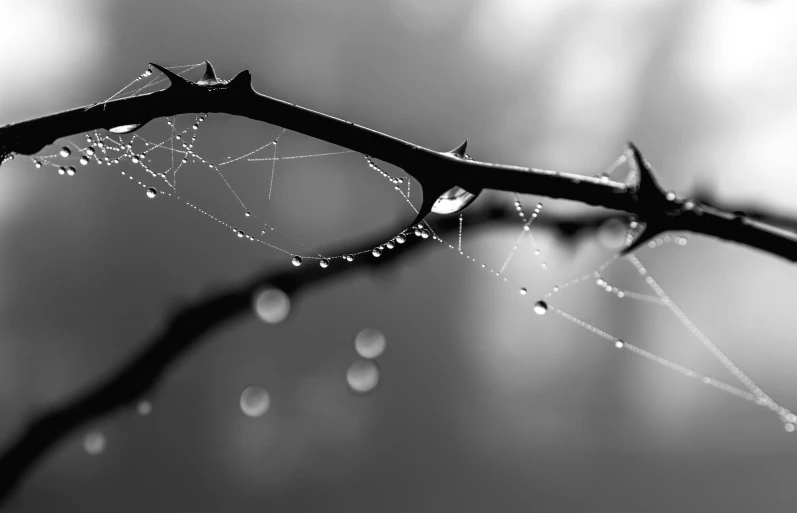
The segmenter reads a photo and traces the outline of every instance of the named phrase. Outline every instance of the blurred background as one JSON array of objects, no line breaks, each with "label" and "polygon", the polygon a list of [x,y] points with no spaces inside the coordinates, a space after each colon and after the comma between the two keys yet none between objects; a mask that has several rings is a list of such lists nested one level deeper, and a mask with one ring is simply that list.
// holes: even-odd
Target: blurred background
[{"label": "blurred background", "polygon": [[[613,510],[618,511],[783,511],[797,500],[797,439],[769,412],[630,354],[555,315],[531,315],[532,302],[551,287],[590,271],[612,254],[591,238],[567,245],[547,231],[532,229],[548,271],[528,248],[516,256],[506,274],[530,289],[526,297],[437,243],[383,272],[362,272],[295,297],[288,319],[268,325],[254,316],[222,328],[170,371],[153,398],[149,416],[124,411],[87,428],[105,437],[101,454],[88,455],[80,432],[47,455],[7,505],[8,511],[305,511],[388,512]],[[630,138],[656,167],[664,186],[686,196],[701,187],[725,202],[758,205],[795,218],[797,107],[797,3],[783,1],[571,0],[188,1],[32,0],[1,4],[0,123],[8,123],[104,100],[144,71],[150,61],[169,66],[210,60],[224,79],[249,68],[258,91],[443,151],[469,138],[469,152],[475,159],[592,174],[610,165]],[[113,370],[162,327],[176,308],[261,271],[291,268],[288,256],[261,246],[240,243],[229,231],[175,201],[153,201],[105,168],[81,169],[74,180],[39,171],[21,158],[3,166],[0,183],[0,431],[6,441],[34,414],[62,401]],[[640,251],[639,256],[677,304],[769,394],[788,408],[797,408],[794,302],[797,274],[791,265],[767,254],[692,235],[687,246]],[[557,295],[556,306],[634,344],[733,384],[683,325],[659,305],[618,301],[590,284]],[[363,397],[349,392],[345,373],[356,357],[353,339],[362,328],[378,329],[387,339],[378,388]],[[500,267],[519,230],[468,231],[466,214],[463,247]],[[271,407],[259,418],[245,416],[238,402],[243,390],[254,383],[268,391]],[[255,148],[255,124],[219,133],[217,144]],[[630,263],[618,262],[605,277],[644,292]],[[586,206],[546,200],[542,215],[579,213]]]}]

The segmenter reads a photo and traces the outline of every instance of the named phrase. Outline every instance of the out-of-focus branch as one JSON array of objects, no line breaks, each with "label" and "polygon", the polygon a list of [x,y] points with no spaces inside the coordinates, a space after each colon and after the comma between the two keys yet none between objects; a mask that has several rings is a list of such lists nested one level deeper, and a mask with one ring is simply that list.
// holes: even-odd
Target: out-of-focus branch
[{"label": "out-of-focus branch", "polygon": [[[0,505],[5,500],[24,476],[47,450],[80,427],[115,410],[126,407],[152,392],[167,369],[188,352],[196,348],[207,334],[242,315],[251,314],[253,298],[258,290],[266,286],[278,287],[294,299],[314,286],[367,269],[381,270],[401,262],[421,249],[437,247],[435,242],[409,236],[406,243],[393,250],[383,252],[380,258],[362,257],[351,263],[343,262],[325,269],[310,265],[257,275],[238,286],[201,299],[175,313],[164,329],[114,373],[65,404],[43,413],[31,421],[18,438],[12,440],[0,458]],[[559,240],[574,242],[598,229],[602,224],[617,215],[603,212],[563,217],[544,215],[534,221],[534,228],[551,230],[558,234]],[[522,224],[516,211],[495,205],[489,205],[468,210],[466,218],[469,231],[497,225],[519,228]],[[459,225],[457,216],[440,216],[428,224],[442,238],[457,232]],[[797,220],[753,209],[765,220],[789,227],[797,227]],[[384,236],[363,244],[374,248],[384,242]],[[338,254],[341,250],[330,250],[328,254]],[[704,193],[706,203],[712,200]],[[387,233],[398,233],[400,227]]]},{"label": "out-of-focus branch", "polygon": [[466,157],[464,143],[453,151],[439,152],[318,112],[257,93],[252,86],[250,72],[244,71],[228,82],[218,79],[211,65],[207,62],[205,75],[198,83],[190,82],[164,67],[152,64],[170,80],[170,86],[166,90],[106,102],[0,127],[0,162],[14,154],[32,155],[61,137],[103,128],[143,126],[153,119],[187,113],[216,112],[246,117],[276,125],[383,160],[401,168],[420,182],[423,188],[423,203],[414,224],[431,212],[440,196],[457,187],[476,195],[485,188],[573,200],[635,215],[645,228],[625,251],[631,251],[651,238],[668,231],[686,231],[703,234],[747,245],[797,262],[797,234],[756,221],[739,212],[730,213],[664,191],[659,185],[650,166],[636,147],[629,143],[630,163],[637,171],[639,182],[631,185],[597,177],[475,161]]}]

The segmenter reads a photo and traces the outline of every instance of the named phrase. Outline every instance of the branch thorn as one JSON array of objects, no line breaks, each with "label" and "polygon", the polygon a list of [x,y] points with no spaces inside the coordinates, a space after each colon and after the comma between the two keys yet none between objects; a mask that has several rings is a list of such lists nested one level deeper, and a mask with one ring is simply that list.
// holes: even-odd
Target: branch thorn
[{"label": "branch thorn", "polygon": [[448,152],[449,153],[454,155],[460,158],[465,158],[466,154],[465,154],[468,142],[466,138],[460,145],[453,149]]},{"label": "branch thorn", "polygon": [[204,74],[201,79],[196,82],[199,85],[204,86],[208,86],[217,85],[225,83],[217,77],[215,70],[210,62],[206,60],[205,63],[206,69]]},{"label": "branch thorn", "polygon": [[191,83],[186,80],[170,70],[164,67],[154,63],[150,63],[150,65],[158,70],[168,78],[172,86],[178,88],[182,88]]}]

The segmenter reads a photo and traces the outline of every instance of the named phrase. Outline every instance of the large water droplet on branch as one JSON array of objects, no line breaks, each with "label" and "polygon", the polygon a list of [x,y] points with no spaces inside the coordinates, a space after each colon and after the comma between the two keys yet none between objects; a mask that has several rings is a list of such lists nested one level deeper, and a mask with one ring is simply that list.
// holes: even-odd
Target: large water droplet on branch
[{"label": "large water droplet on branch", "polygon": [[477,195],[457,186],[455,186],[439,196],[432,207],[431,211],[438,214],[450,214],[459,212],[464,209],[476,199]]},{"label": "large water droplet on branch", "polygon": [[124,134],[132,132],[139,128],[142,124],[129,124],[127,125],[122,125],[109,129],[110,132],[117,134]]}]

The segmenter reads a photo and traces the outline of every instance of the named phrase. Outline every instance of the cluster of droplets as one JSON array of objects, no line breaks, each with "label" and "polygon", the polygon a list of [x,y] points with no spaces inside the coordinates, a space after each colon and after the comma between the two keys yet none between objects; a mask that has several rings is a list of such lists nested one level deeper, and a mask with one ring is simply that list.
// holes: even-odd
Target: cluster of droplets
[{"label": "cluster of droplets", "polygon": [[378,172],[382,176],[388,180],[395,185],[401,185],[405,180],[401,177],[394,177],[389,174],[376,164],[370,156],[366,155],[364,157],[370,168]]}]

